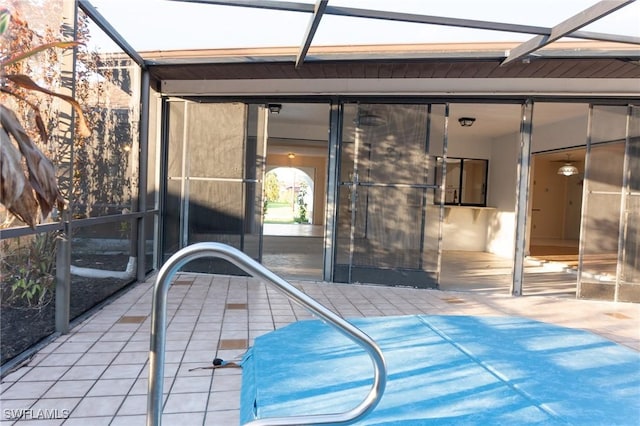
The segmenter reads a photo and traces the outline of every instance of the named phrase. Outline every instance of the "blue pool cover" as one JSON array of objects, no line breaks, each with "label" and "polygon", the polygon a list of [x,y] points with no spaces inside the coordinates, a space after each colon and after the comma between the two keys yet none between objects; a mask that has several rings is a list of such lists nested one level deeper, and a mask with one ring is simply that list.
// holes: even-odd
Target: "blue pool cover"
[{"label": "blue pool cover", "polygon": [[[364,425],[417,425],[448,424],[465,425],[546,424],[607,425],[640,425],[640,353],[602,338],[589,332],[561,327],[518,317],[416,316],[361,318],[350,321],[374,339],[380,346],[387,362],[388,378],[386,390],[377,408],[358,423]],[[344,412],[358,405],[368,392],[372,382],[372,364],[365,351],[331,327],[318,320],[301,321],[259,337],[244,358],[241,403],[241,424],[260,418]]]}]

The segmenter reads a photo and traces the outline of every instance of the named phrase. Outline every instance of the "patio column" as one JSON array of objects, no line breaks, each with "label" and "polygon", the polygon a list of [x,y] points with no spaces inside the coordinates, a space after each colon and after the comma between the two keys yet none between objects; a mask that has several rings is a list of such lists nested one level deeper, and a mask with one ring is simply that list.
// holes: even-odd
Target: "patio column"
[{"label": "patio column", "polygon": [[147,194],[149,151],[148,147],[149,129],[150,78],[149,71],[145,69],[141,69],[141,89],[140,100],[141,106],[139,132],[139,154],[138,158],[139,162],[138,185],[138,211],[143,214],[136,219],[137,227],[137,264],[136,279],[141,282],[145,280],[146,276],[146,237],[145,233],[146,229],[145,225],[148,220],[146,213],[147,211]]},{"label": "patio column", "polygon": [[333,261],[335,253],[335,231],[337,224],[336,219],[338,192],[339,154],[339,142],[342,125],[342,116],[341,105],[334,101],[331,106],[330,117],[329,149],[327,195],[325,222],[325,240],[323,270],[323,280],[329,282],[333,281],[333,274],[334,266]]},{"label": "patio column", "polygon": [[[64,226],[56,244],[56,273],[55,296],[55,331],[65,334],[69,332],[71,287],[70,265],[71,259],[71,214],[67,208],[63,213],[61,219]],[[56,131],[63,142],[59,145],[61,148],[60,161],[57,166],[59,171],[59,184],[62,196],[70,202],[72,197],[74,125],[73,120],[60,120],[59,125]],[[74,97],[75,93],[75,73],[76,49],[68,49],[62,52],[62,74],[72,76],[67,84],[63,79],[63,84],[58,91],[63,94]],[[76,40],[77,18],[77,11],[76,2],[72,0],[63,0],[63,29],[65,39]],[[75,117],[73,108],[67,103],[61,103],[59,112],[62,116]]]},{"label": "patio column", "polygon": [[533,101],[527,100],[522,106],[522,118],[520,132],[520,147],[517,171],[517,176],[515,218],[515,249],[512,272],[511,294],[514,296],[521,296],[522,292],[524,275],[524,264],[526,245],[526,225],[528,209],[527,205],[529,198],[529,188],[531,156]]}]

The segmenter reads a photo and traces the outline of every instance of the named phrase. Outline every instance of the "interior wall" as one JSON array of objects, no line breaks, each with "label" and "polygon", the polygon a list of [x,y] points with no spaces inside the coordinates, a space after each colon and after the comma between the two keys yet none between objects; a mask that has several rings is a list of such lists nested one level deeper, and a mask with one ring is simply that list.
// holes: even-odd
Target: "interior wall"
[{"label": "interior wall", "polygon": [[315,140],[326,141],[328,137],[327,131],[329,124],[328,113],[329,107],[323,104],[322,107],[327,109],[327,115],[326,122],[319,124],[314,124],[302,121],[296,122],[283,122],[273,118],[269,119],[269,135],[272,137],[280,137],[293,140],[297,139],[302,140]]},{"label": "interior wall", "polygon": [[[476,209],[464,206],[452,206],[445,209],[445,220],[443,224],[443,237],[442,246],[443,250],[464,251],[485,251],[487,243],[487,225],[493,216],[493,211],[489,209]],[[489,169],[493,165],[491,160],[492,152],[492,139],[478,136],[472,128],[460,128],[457,122],[452,120],[453,127],[449,134],[447,152],[448,157],[483,159],[489,160]],[[455,110],[456,106],[452,105],[452,113],[456,114]],[[460,173],[458,168],[454,173]],[[449,167],[448,174],[452,171]]]},{"label": "interior wall", "polygon": [[443,225],[443,239],[442,246],[443,250],[468,251],[485,251],[487,243],[486,235],[487,224],[490,223],[489,218],[493,218],[494,214],[492,209],[478,209],[469,207],[455,206],[447,206],[445,209],[445,219]]},{"label": "interior wall", "polygon": [[458,135],[454,133],[449,135],[448,142],[448,149],[447,153],[448,157],[454,157],[478,159],[490,159],[492,155],[492,139],[488,138],[483,138]]},{"label": "interior wall", "polygon": [[488,204],[496,209],[490,215],[486,238],[487,242],[486,251],[507,258],[512,258],[515,248],[515,208],[516,198],[515,193],[517,178],[517,169],[519,150],[518,133],[512,133],[495,139],[492,145],[492,153],[489,170],[488,185]]},{"label": "interior wall", "polygon": [[534,106],[533,124],[532,153],[536,153],[570,147],[586,146],[586,142],[588,125],[588,104],[572,104],[571,107],[575,110],[574,114],[579,114],[571,118],[545,125],[536,125],[536,118],[541,115],[551,115],[564,104],[538,103]]},{"label": "interior wall", "polygon": [[[452,103],[450,107],[450,117],[448,131],[448,157],[488,159],[487,194],[487,209],[475,209],[467,207],[450,208],[443,229],[443,247],[447,250],[485,251],[509,258],[513,256],[514,240],[516,169],[518,154],[521,113],[521,104],[476,104]],[[458,122],[459,117],[473,117],[477,120],[469,127],[463,127]]]}]

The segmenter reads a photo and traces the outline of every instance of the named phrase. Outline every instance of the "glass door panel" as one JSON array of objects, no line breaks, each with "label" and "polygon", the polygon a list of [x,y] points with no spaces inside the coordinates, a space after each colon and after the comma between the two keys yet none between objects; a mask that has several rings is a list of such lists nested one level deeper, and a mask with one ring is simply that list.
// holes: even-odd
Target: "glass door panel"
[{"label": "glass door panel", "polygon": [[[339,183],[335,280],[343,282],[366,282],[425,287],[437,287],[439,232],[439,213],[426,204],[434,202],[435,180],[435,155],[430,155],[428,134],[430,129],[431,105],[366,105],[345,105],[345,113]],[[442,140],[433,145],[443,147]],[[437,134],[445,135],[441,129]]]},{"label": "glass door panel", "polygon": [[168,142],[165,146],[167,180],[163,197],[164,211],[162,218],[162,236],[163,258],[159,261],[163,262],[181,247],[181,220],[183,184],[183,156],[184,146],[183,142],[184,128],[184,116],[186,108],[186,102],[180,102],[168,101],[165,106],[165,110],[168,117],[166,138]]},{"label": "glass door panel", "polygon": [[244,217],[243,186],[242,181],[232,182],[201,180],[196,178],[189,182],[188,227],[188,238],[189,244],[212,241],[224,243],[240,249],[242,248],[242,233]]},{"label": "glass door panel", "polygon": [[620,237],[621,201],[624,175],[627,106],[592,106],[591,117],[591,135],[587,149],[585,168],[585,198],[582,223],[581,250],[580,249],[578,297],[611,300],[616,299],[618,253]]},{"label": "glass door panel", "polygon": [[244,155],[244,190],[243,199],[244,203],[243,240],[242,250],[247,254],[258,261],[262,261],[262,236],[264,215],[263,210],[263,184],[266,171],[267,111],[263,106],[254,104],[247,105],[246,140]]},{"label": "glass door panel", "polygon": [[[168,157],[168,178],[165,202],[164,244],[165,258],[181,247],[198,242],[222,242],[242,250],[256,259],[260,259],[262,227],[262,179],[264,164],[264,133],[266,114],[261,106],[238,103],[196,103],[181,101],[172,101],[169,108]],[[236,268],[224,261],[212,261],[206,259],[193,262],[185,268],[202,272],[239,273]]]},{"label": "glass door panel", "polygon": [[640,107],[630,107],[628,145],[626,155],[627,163],[627,179],[625,207],[625,223],[623,229],[623,251],[621,255],[620,282],[620,288],[618,300],[640,302]]},{"label": "glass door panel", "polygon": [[438,175],[437,159],[445,156],[447,144],[447,123],[449,112],[449,105],[439,104],[429,105],[428,135],[427,154],[426,161],[428,173],[425,182],[429,189],[423,192],[425,206],[422,220],[424,236],[422,243],[422,269],[435,272],[439,286],[440,281],[442,258],[442,229],[444,217],[444,199],[441,195],[442,177]]},{"label": "glass door panel", "polygon": [[[339,264],[348,265],[351,261],[351,236],[353,233],[354,238],[364,238],[365,234],[366,219],[365,212],[366,194],[357,193],[353,184],[355,169],[354,165],[355,157],[355,143],[352,141],[347,141],[342,144],[340,167],[340,173],[338,193],[338,201],[337,226],[336,233],[337,237],[336,254],[336,262]],[[362,148],[359,143],[359,156],[367,157],[369,153],[366,147]]]}]

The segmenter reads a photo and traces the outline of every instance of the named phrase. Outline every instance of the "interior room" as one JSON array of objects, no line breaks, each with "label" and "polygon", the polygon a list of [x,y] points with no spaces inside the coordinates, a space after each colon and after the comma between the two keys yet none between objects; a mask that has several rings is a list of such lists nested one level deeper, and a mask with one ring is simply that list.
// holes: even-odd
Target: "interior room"
[{"label": "interior room", "polygon": [[[474,290],[508,285],[511,279],[511,264],[514,248],[515,196],[522,106],[516,103],[451,103],[449,108],[447,183],[442,231],[442,253],[440,285],[444,289]],[[534,110],[528,251],[531,256],[528,271],[537,283],[545,273],[545,285],[556,281],[563,291],[575,294],[577,255],[581,212],[581,181],[583,177],[588,108],[587,104],[537,103]],[[312,194],[307,195],[307,217],[304,222],[280,223],[277,218],[270,219],[268,206],[263,229],[263,264],[285,276],[317,280],[322,278],[326,209],[328,154],[329,105],[324,103],[269,103],[266,174],[295,171],[295,182],[305,182]],[[281,182],[281,202],[287,201],[294,216],[300,184]],[[566,176],[558,173],[558,169],[566,165],[577,166],[578,173]],[[566,262],[571,268],[550,269],[548,262]]]}]

